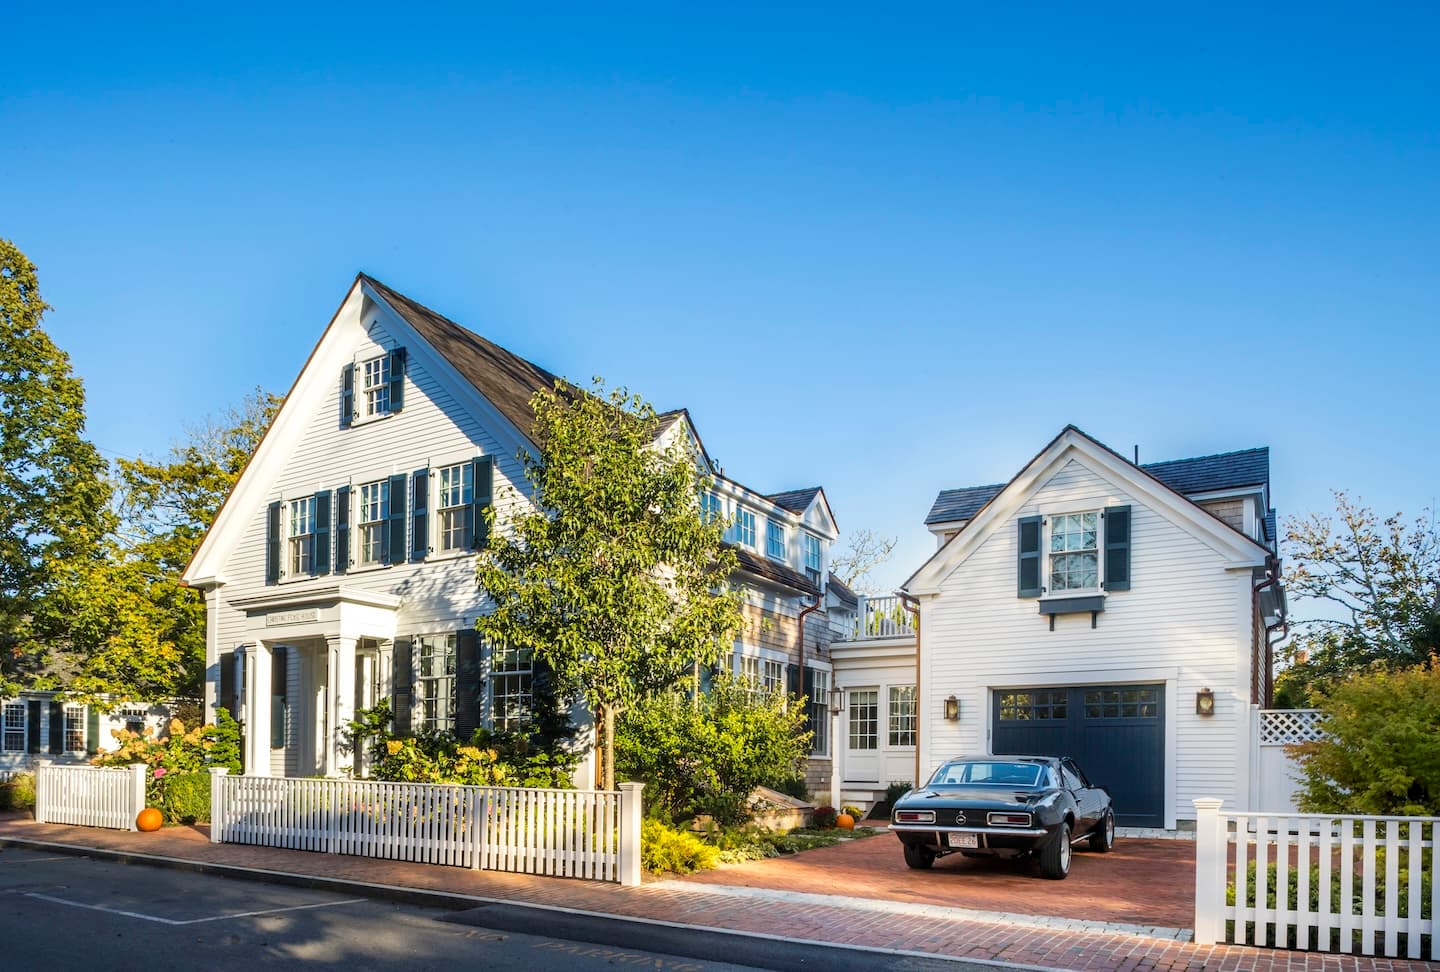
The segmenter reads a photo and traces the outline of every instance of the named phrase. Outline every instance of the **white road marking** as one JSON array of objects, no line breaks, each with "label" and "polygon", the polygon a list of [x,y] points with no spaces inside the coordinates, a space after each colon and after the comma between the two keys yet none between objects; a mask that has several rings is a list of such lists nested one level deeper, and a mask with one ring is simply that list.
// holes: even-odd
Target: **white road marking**
[{"label": "white road marking", "polygon": [[0,857],[0,864],[25,864],[43,862],[73,860],[79,860],[82,858],[63,856],[56,856],[32,858],[24,858],[16,860],[11,860],[4,857]]},{"label": "white road marking", "polygon": [[367,900],[362,898],[278,908],[184,920],[172,919],[114,908],[72,901],[35,892],[29,892],[26,896],[59,904],[160,923],[175,926],[182,926],[215,921],[259,916],[357,903],[361,903]]}]

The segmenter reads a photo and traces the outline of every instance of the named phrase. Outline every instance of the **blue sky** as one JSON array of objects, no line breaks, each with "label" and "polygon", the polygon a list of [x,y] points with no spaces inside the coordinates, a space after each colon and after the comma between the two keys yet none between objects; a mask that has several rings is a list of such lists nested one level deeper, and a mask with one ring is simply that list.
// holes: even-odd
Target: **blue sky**
[{"label": "blue sky", "polygon": [[1440,63],[1432,53],[1440,18],[1433,6],[1202,7],[1031,5],[1012,15],[984,8],[730,8],[712,15],[666,8],[547,7],[541,16],[488,9],[348,5],[135,8],[29,5],[4,15],[12,36],[0,74],[0,229],[40,266],[51,331],[88,385],[92,439],[113,454],[155,453],[256,386],[286,389],[357,270],[361,269],[560,374],[625,383],[663,408],[687,405],[726,472],[763,491],[823,483],[844,530],[866,526],[902,539],[882,583],[901,581],[933,547],[921,523],[938,488],[1006,480],[1067,422],[1144,461],[1270,445],[1276,503],[1288,514],[1328,508],[1330,488],[1347,488],[1381,510],[1419,513],[1437,495],[1436,364],[1440,357]]}]

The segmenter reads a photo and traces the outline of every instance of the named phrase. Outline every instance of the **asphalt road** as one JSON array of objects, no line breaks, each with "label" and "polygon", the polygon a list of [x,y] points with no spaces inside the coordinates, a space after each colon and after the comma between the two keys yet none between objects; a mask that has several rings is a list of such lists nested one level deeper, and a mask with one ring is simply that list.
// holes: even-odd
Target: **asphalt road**
[{"label": "asphalt road", "polygon": [[740,972],[744,969],[925,972],[993,972],[996,966],[912,958],[504,905],[456,911],[231,878],[10,847],[0,850],[0,969],[66,970],[239,970],[276,965],[355,969],[454,969],[461,963],[497,970],[644,968],[666,972]]}]

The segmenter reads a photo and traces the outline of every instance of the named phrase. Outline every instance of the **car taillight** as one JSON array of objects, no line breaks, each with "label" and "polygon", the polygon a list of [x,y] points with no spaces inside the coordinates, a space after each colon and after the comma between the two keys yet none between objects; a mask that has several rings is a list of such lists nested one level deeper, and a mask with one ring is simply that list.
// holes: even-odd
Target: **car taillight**
[{"label": "car taillight", "polygon": [[993,812],[988,814],[988,823],[993,826],[1029,826],[1031,822],[1031,815],[1027,813],[1013,813]]},{"label": "car taillight", "polygon": [[909,810],[896,810],[894,817],[895,822],[900,823],[933,823],[935,819],[935,815],[934,811],[927,810],[923,811]]}]

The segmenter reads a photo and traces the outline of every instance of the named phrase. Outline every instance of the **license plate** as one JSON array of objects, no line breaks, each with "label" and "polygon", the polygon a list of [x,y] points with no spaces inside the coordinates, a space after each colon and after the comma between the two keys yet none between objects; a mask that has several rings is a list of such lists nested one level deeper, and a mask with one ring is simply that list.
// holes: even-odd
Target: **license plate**
[{"label": "license plate", "polygon": [[978,835],[973,833],[947,833],[947,840],[948,846],[954,848],[978,848]]}]

